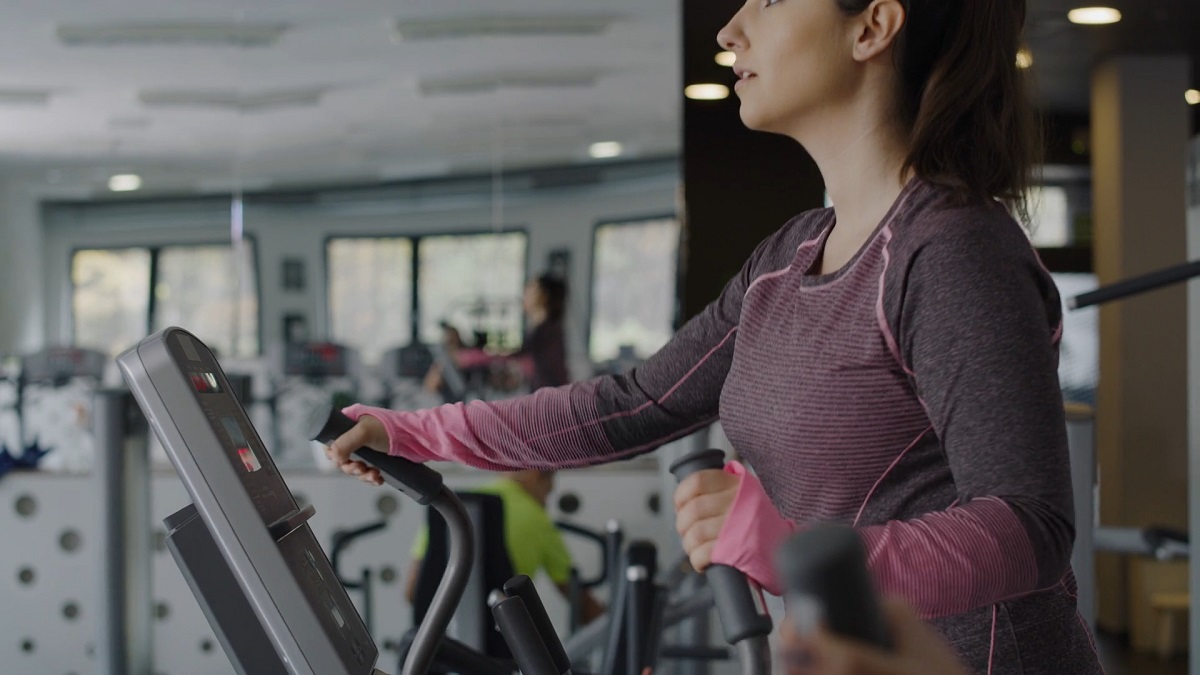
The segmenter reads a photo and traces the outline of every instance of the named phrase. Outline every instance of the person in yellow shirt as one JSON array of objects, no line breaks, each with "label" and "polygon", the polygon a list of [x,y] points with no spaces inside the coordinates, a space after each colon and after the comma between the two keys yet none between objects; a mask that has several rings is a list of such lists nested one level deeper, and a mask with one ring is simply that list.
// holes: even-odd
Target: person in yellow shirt
[{"label": "person in yellow shirt", "polygon": [[[546,510],[546,502],[554,486],[555,471],[527,470],[502,474],[498,480],[471,491],[499,496],[503,504],[505,529],[504,540],[515,574],[535,578],[539,570],[543,570],[563,595],[567,597],[567,587],[572,561],[561,534]],[[428,529],[423,527],[414,541],[411,551],[412,563],[407,577],[406,599],[413,603],[422,562],[428,546]],[[581,620],[586,624],[604,612],[604,608],[588,591],[582,593]]]}]

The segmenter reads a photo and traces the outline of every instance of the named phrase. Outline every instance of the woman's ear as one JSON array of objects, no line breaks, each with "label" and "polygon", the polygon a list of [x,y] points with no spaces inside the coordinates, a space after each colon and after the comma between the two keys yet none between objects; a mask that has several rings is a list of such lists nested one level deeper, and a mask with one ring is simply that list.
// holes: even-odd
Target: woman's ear
[{"label": "woman's ear", "polygon": [[876,0],[855,18],[855,39],[853,47],[853,56],[856,61],[865,62],[887,52],[894,43],[906,20],[906,11],[900,0]]}]

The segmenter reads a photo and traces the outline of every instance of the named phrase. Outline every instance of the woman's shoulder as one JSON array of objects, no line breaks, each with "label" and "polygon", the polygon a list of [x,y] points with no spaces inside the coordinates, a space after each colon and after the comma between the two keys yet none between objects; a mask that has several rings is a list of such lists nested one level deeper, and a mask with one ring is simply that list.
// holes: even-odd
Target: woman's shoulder
[{"label": "woman's shoulder", "polygon": [[793,217],[759,244],[751,257],[750,267],[759,272],[779,269],[791,263],[799,247],[806,242],[819,238],[824,230],[833,222],[834,215],[831,208],[819,208],[806,211]]},{"label": "woman's shoulder", "polygon": [[888,247],[889,258],[885,286],[885,306],[899,308],[914,283],[927,290],[935,288],[964,297],[975,292],[1007,297],[1030,288],[1036,289],[1044,305],[1056,316],[1060,301],[1053,279],[1041,261],[1025,229],[1000,202],[961,204],[936,190],[923,190],[924,198],[917,199],[915,205],[897,213]]},{"label": "woman's shoulder", "polygon": [[805,242],[818,238],[834,221],[834,212],[832,208],[825,207],[808,210],[793,217],[782,226],[774,235],[780,242],[789,245],[793,244],[797,247]]},{"label": "woman's shoulder", "polygon": [[944,258],[966,261],[983,259],[1019,259],[1036,260],[1036,255],[1026,229],[1014,218],[1005,205],[997,201],[962,203],[955,200],[950,192],[926,183],[911,196],[910,202],[897,213],[891,228],[892,239],[888,246],[892,255],[901,258],[916,256]]}]

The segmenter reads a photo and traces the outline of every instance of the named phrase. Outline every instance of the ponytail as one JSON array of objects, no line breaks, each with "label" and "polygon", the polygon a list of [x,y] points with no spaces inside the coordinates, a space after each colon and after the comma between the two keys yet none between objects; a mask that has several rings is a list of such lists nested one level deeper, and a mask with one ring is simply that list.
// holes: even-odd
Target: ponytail
[{"label": "ponytail", "polygon": [[[949,189],[964,203],[1001,199],[1024,221],[1029,221],[1026,200],[1034,165],[1040,162],[1040,132],[1030,101],[1026,80],[1016,63],[1027,0],[901,0],[907,13],[906,23],[897,38],[894,51],[898,76],[898,115],[909,135],[909,151],[902,170]],[[853,15],[866,9],[872,0],[836,0],[843,11]]]}]

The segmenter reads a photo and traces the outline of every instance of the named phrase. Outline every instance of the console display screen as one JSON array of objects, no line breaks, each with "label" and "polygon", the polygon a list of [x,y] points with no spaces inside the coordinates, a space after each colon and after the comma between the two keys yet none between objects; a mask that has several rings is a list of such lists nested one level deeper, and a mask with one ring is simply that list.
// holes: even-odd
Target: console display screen
[{"label": "console display screen", "polygon": [[[180,331],[167,341],[174,362],[219,443],[219,450],[231,464],[238,479],[267,527],[297,514],[297,505],[279,471],[229,384],[215,357],[197,340]],[[271,532],[274,543],[305,598],[309,608],[348,672],[368,673],[379,654],[359,614],[338,580],[309,523],[302,523],[283,534]],[[211,452],[211,443],[206,443],[203,452]],[[239,528],[253,524],[238,522]]]},{"label": "console display screen", "polygon": [[172,354],[176,363],[189,383],[200,406],[265,524],[269,525],[291,514],[297,507],[287,486],[237,398],[233,394],[215,358],[203,345],[184,334],[178,333],[169,341]]},{"label": "console display screen", "polygon": [[246,471],[251,472],[260,470],[262,466],[252,448],[246,439],[238,423],[233,417],[226,416],[221,418],[221,422],[233,443]]},{"label": "console display screen", "polygon": [[213,373],[207,372],[195,372],[189,374],[189,378],[196,392],[201,393],[220,393],[221,389]]}]

